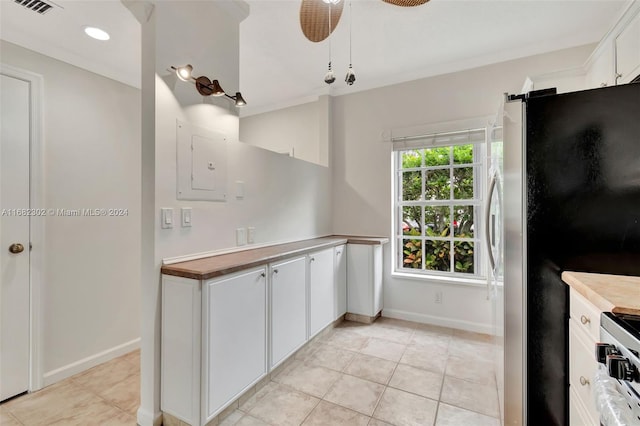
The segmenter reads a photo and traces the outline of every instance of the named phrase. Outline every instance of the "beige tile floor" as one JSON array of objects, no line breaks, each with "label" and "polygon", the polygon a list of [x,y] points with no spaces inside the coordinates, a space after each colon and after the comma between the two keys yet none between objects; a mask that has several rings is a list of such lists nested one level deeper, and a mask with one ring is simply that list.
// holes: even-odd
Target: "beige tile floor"
[{"label": "beige tile floor", "polygon": [[279,373],[264,387],[248,399],[219,424],[223,426],[349,425],[392,426],[499,426],[499,409],[492,357],[493,351],[489,336],[383,318],[370,325],[345,322],[312,345]]},{"label": "beige tile floor", "polygon": [[136,426],[136,412],[139,406],[140,372],[140,351],[134,351],[41,390],[33,393],[15,398],[0,405],[0,426],[43,426],[47,425],[72,426]]},{"label": "beige tile floor", "polygon": [[[499,426],[497,392],[492,361],[492,350],[488,336],[384,318],[371,325],[345,322],[297,354],[296,358],[255,394],[243,399],[243,403],[219,424],[223,426],[297,425],[442,426]],[[135,351],[38,392],[17,398],[0,405],[0,426],[70,425],[135,425],[135,414],[139,401],[139,352]]]}]

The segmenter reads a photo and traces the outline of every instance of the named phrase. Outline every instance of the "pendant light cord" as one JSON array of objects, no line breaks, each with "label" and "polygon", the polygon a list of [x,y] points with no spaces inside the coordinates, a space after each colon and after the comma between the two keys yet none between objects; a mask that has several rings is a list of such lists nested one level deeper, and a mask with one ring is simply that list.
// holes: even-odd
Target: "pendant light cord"
[{"label": "pendant light cord", "polygon": [[332,14],[331,5],[330,2],[328,6],[329,8],[329,20],[328,18],[329,25],[328,30],[329,32],[327,37],[329,42],[329,71],[331,68],[331,22]]},{"label": "pendant light cord", "polygon": [[350,67],[352,66],[352,1],[350,1],[349,6],[350,23],[349,26],[350,26],[349,33],[350,49],[349,53]]}]

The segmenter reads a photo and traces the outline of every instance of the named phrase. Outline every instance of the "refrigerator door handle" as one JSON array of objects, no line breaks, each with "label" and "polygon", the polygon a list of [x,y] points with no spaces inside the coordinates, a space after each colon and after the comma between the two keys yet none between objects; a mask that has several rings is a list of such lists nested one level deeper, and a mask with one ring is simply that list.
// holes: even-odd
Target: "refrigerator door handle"
[{"label": "refrigerator door handle", "polygon": [[[491,199],[493,194],[495,190],[496,184],[498,177],[496,172],[494,171],[491,176],[491,179],[489,185],[488,196],[487,201],[485,207],[485,235],[487,251],[490,265],[492,272],[495,268],[495,260],[492,249],[491,238],[491,229],[489,225],[490,221],[491,203]],[[487,286],[489,290],[490,283],[489,285],[490,280],[488,280]]]}]

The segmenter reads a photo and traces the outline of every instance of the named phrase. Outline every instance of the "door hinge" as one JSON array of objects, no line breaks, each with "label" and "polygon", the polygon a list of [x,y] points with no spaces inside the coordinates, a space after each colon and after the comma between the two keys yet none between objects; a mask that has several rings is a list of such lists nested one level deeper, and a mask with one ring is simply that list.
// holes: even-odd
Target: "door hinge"
[{"label": "door hinge", "polygon": [[32,251],[33,246],[31,242],[29,244],[29,251]]}]

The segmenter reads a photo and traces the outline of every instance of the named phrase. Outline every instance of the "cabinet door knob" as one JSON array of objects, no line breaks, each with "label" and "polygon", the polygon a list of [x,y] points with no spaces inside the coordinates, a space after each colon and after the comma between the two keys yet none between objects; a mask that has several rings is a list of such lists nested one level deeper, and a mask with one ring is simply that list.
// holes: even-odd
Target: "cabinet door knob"
[{"label": "cabinet door knob", "polygon": [[278,274],[278,269],[274,269],[273,272],[274,274]]},{"label": "cabinet door knob", "polygon": [[623,76],[621,73],[616,73],[615,78],[616,84],[618,80],[619,79]]},{"label": "cabinet door knob", "polygon": [[582,314],[580,319],[582,324],[586,325],[586,324],[590,323],[590,319],[584,315],[583,316]]},{"label": "cabinet door knob", "polygon": [[14,243],[9,246],[9,252],[13,254],[18,254],[24,251],[24,246],[20,243]]},{"label": "cabinet door knob", "polygon": [[265,272],[262,272],[260,275],[260,277],[265,278],[266,276]]},{"label": "cabinet door knob", "polygon": [[588,379],[587,380],[584,376],[580,376],[579,380],[581,385],[584,386],[588,385],[590,383]]},{"label": "cabinet door knob", "polygon": [[315,260],[314,256],[313,258],[312,256],[310,259],[310,262],[314,262]]}]

